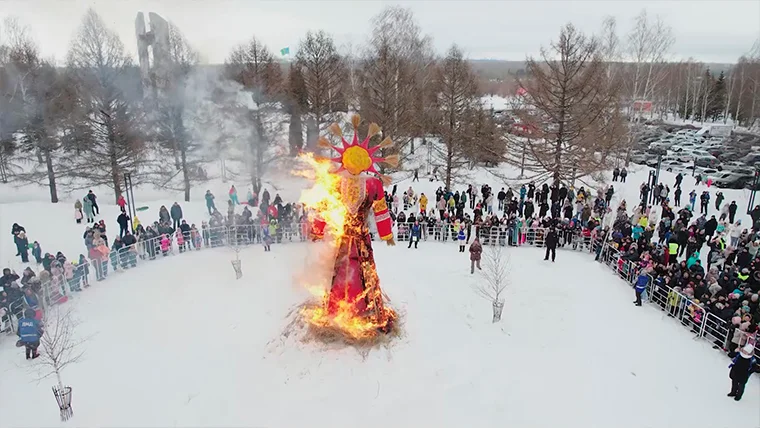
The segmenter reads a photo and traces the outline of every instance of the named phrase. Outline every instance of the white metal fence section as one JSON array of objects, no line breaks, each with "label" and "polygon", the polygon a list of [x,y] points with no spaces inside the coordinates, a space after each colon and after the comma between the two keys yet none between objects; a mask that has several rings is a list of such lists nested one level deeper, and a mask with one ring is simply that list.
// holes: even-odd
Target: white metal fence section
[{"label": "white metal fence section", "polygon": [[[49,281],[40,284],[42,295],[41,303],[43,308],[66,301],[72,291],[89,285],[91,267],[97,281],[105,280],[110,272],[132,269],[146,262],[190,251],[223,246],[243,246],[260,243],[268,233],[274,243],[303,242],[309,239],[310,224],[293,223],[280,226],[264,224],[248,224],[207,228],[183,234],[178,231],[174,234],[146,239],[139,237],[136,244],[89,259],[83,265],[78,265],[69,276],[61,271],[52,273]],[[650,275],[646,293],[647,301],[657,306],[690,330],[698,337],[707,339],[717,347],[728,351],[734,342],[731,338],[745,333],[732,327],[728,322],[705,310],[686,296],[663,284],[658,285],[657,281]],[[470,241],[471,235],[480,237],[482,245],[520,246],[525,245],[540,247],[544,246],[547,228],[516,227],[505,225],[490,227],[457,225],[448,223],[438,224],[422,224],[421,226],[421,239],[425,241],[458,242],[457,238],[460,228],[465,233],[466,241]],[[591,235],[584,235],[578,231],[558,231],[559,247],[596,254],[597,260],[611,268],[620,277],[632,285],[636,282],[640,269],[638,263],[625,260],[618,249],[602,239],[592,240]],[[23,298],[10,303],[7,313],[0,318],[0,331],[14,331],[13,317],[19,317],[24,309]],[[396,223],[394,235],[398,241],[409,241],[412,223]],[[757,338],[753,336],[745,338],[754,342]],[[760,347],[756,347],[756,352],[760,358]]]}]

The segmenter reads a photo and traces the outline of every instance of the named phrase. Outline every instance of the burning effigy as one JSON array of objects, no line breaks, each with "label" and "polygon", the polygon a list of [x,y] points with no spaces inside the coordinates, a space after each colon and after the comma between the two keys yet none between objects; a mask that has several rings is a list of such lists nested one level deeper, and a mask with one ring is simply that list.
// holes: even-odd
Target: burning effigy
[{"label": "burning effigy", "polygon": [[318,297],[316,301],[305,304],[299,313],[313,335],[331,340],[340,339],[350,343],[369,343],[394,330],[397,314],[388,304],[388,300],[381,288],[373,254],[372,241],[368,223],[370,212],[374,217],[378,238],[390,245],[395,245],[392,230],[392,221],[384,196],[384,179],[375,168],[375,164],[382,162],[396,166],[399,160],[395,154],[384,158],[375,155],[381,149],[393,146],[389,137],[370,148],[371,139],[381,131],[376,123],[370,123],[366,137],[360,141],[358,130],[361,120],[358,114],[352,117],[353,137],[347,141],[338,123],[331,124],[329,131],[341,142],[335,146],[324,136],[319,139],[319,147],[335,151],[337,156],[330,158],[320,158],[304,154],[302,158],[310,167],[308,174],[314,181],[313,187],[302,192],[300,200],[309,216],[312,239],[325,241],[329,252],[327,263],[332,262],[332,278],[311,279],[313,283],[321,282],[324,286],[309,284],[309,290]]}]

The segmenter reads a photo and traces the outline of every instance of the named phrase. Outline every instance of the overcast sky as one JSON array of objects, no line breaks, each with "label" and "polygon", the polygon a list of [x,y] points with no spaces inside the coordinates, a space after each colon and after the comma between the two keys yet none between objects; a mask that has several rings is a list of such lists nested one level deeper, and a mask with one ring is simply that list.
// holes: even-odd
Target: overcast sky
[{"label": "overcast sky", "polygon": [[570,21],[585,32],[597,32],[605,16],[615,16],[622,35],[630,29],[634,17],[645,8],[650,15],[660,15],[673,28],[676,39],[671,58],[678,59],[692,57],[703,62],[735,62],[760,36],[760,0],[734,1],[622,1],[618,0],[598,1],[457,1],[453,0],[425,1],[339,1],[167,0],[102,0],[98,1],[60,0],[0,0],[0,17],[12,15],[31,28],[44,56],[62,60],[67,50],[69,42],[87,8],[94,7],[112,29],[116,30],[129,51],[135,53],[134,21],[137,11],[155,12],[178,26],[207,62],[222,63],[232,47],[254,35],[276,52],[287,45],[293,54],[306,30],[325,30],[332,34],[339,47],[349,43],[357,46],[363,43],[368,33],[370,18],[388,5],[401,5],[413,11],[423,31],[432,36],[436,49],[442,53],[453,43],[459,44],[471,59],[495,59],[522,60],[555,38],[562,25]]}]

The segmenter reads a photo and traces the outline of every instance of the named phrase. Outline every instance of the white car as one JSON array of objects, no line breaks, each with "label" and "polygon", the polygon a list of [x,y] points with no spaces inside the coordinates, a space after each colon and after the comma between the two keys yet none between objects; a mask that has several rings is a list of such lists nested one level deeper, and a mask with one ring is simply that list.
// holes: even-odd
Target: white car
[{"label": "white car", "polygon": [[683,170],[685,165],[684,164],[684,163],[677,160],[672,159],[668,159],[668,160],[663,159],[661,163],[661,169],[662,169],[666,171],[674,171]]}]

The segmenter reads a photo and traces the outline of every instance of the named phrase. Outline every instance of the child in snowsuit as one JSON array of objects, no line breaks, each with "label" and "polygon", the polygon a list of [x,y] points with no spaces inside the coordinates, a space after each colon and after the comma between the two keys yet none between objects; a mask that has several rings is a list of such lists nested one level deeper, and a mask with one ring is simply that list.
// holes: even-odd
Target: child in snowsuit
[{"label": "child in snowsuit", "polygon": [[176,239],[178,248],[179,248],[179,252],[182,253],[185,251],[185,242],[183,234],[179,232],[175,234]]},{"label": "child in snowsuit", "polygon": [[81,224],[81,220],[82,220],[84,216],[82,210],[82,202],[78,200],[75,203],[75,219],[77,224]]},{"label": "child in snowsuit", "polygon": [[460,227],[457,235],[457,239],[459,242],[459,252],[465,252],[465,240],[466,236],[463,227]]},{"label": "child in snowsuit", "polygon": [[263,243],[265,251],[266,252],[272,251],[271,250],[272,237],[270,234],[270,230],[269,228],[265,228],[263,232],[264,232],[264,236]]},{"label": "child in snowsuit", "polygon": [[171,244],[170,240],[166,234],[164,234],[160,242],[160,246],[162,253],[164,257],[168,255],[170,248]]}]

